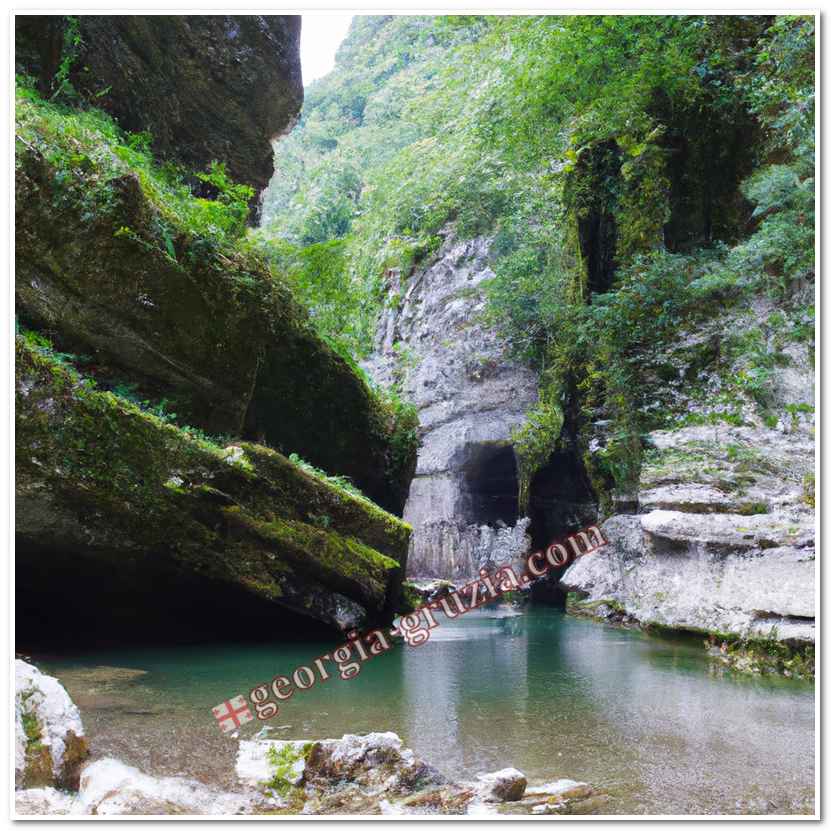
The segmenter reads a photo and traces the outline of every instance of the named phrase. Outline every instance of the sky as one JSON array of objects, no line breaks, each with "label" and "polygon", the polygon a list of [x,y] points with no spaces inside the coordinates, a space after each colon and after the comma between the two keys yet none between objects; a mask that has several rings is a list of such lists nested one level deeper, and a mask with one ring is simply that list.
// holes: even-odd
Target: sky
[{"label": "sky", "polygon": [[304,85],[308,86],[314,80],[328,73],[333,67],[336,50],[344,38],[351,22],[352,15],[332,14],[303,14],[302,19],[300,52]]}]

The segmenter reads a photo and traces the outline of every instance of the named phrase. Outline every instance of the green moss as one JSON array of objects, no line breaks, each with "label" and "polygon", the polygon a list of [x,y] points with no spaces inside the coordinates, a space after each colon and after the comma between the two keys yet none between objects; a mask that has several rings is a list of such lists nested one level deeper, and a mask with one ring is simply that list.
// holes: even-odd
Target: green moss
[{"label": "green moss", "polygon": [[407,614],[413,612],[425,603],[421,594],[413,585],[404,580],[401,587],[401,591],[396,612],[398,614]]},{"label": "green moss", "polygon": [[815,675],[815,649],[813,644],[802,644],[796,645],[779,641],[774,634],[768,637],[744,638],[729,633],[709,632],[704,644],[713,658],[739,672],[751,674],[776,674],[806,680],[813,680]]},{"label": "green moss", "polygon": [[814,472],[809,472],[803,477],[802,486],[802,494],[803,502],[811,508],[815,508],[815,476]]},{"label": "green moss", "polygon": [[[339,591],[376,615],[396,602],[411,528],[370,503],[305,472],[274,450],[245,443],[242,457],[234,459],[226,449],[187,432],[96,386],[19,335],[16,340],[17,432],[16,481],[21,522],[38,523],[44,510],[84,529],[78,540],[58,540],[55,544],[85,546],[85,533],[96,537],[98,555],[114,559],[131,552],[163,552],[180,568],[210,579],[236,584],[268,601],[291,602],[284,588],[289,580],[294,597],[302,587],[311,592]],[[329,528],[315,527],[313,517],[330,516]],[[40,505],[46,493],[49,506]]]},{"label": "green moss", "polygon": [[743,515],[748,515],[765,514],[769,513],[769,507],[767,503],[762,501],[754,501],[756,502],[741,503],[736,509],[736,513]]},{"label": "green moss", "polygon": [[238,508],[224,508],[224,514],[229,521],[243,525],[259,538],[274,545],[291,564],[301,572],[324,577],[335,585],[353,584],[352,593],[358,592],[364,597],[378,604],[383,602],[392,575],[399,573],[400,567],[396,561],[379,553],[353,537],[344,537],[334,531],[326,530],[295,521],[281,519],[265,522],[253,519]]},{"label": "green moss", "polygon": [[42,738],[41,727],[36,715],[31,712],[24,711],[21,716],[21,719],[27,740],[27,748],[37,750],[42,746]]},{"label": "green moss", "polygon": [[626,609],[624,605],[615,599],[611,598],[601,598],[591,601],[586,600],[579,592],[568,592],[566,599],[566,608],[567,612],[576,616],[598,617],[598,611],[603,608],[608,608],[613,614],[618,616],[626,614]]},{"label": "green moss", "polygon": [[26,737],[24,778],[24,786],[31,788],[55,785],[52,759],[49,747],[42,742],[42,728],[35,714],[24,710],[21,714],[21,719]]},{"label": "green moss", "polygon": [[[238,216],[233,188],[216,165],[206,176],[221,195],[216,201],[195,198],[184,180],[151,159],[143,142],[124,134],[106,114],[94,110],[76,111],[40,100],[30,89],[19,93],[16,115],[17,269],[17,307],[29,325],[53,333],[58,349],[97,356],[91,365],[102,388],[132,388],[136,397],[170,419],[213,435],[256,436],[278,448],[298,453],[327,472],[346,477],[373,499],[394,511],[402,510],[415,459],[414,429],[410,415],[372,391],[356,367],[318,336],[309,317]],[[160,405],[175,401],[175,417]]]},{"label": "green moss", "polygon": [[293,766],[301,761],[306,762],[314,746],[314,742],[307,742],[297,748],[287,743],[279,752],[273,744],[267,751],[267,759],[272,769],[272,778],[265,783],[265,789],[292,803],[302,798],[302,789],[290,781],[293,777]]}]

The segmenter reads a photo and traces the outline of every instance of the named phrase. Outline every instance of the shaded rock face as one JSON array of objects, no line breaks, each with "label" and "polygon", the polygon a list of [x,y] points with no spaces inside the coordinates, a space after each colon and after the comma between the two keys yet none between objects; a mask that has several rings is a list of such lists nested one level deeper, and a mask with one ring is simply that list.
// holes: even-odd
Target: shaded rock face
[{"label": "shaded rock face", "polygon": [[506,532],[520,520],[517,508],[518,485],[516,463],[510,440],[512,430],[520,425],[538,395],[535,373],[508,359],[505,344],[480,319],[485,306],[482,283],[494,275],[489,266],[489,241],[481,238],[460,242],[448,236],[432,263],[415,271],[403,284],[398,274],[390,274],[388,291],[402,295],[398,309],[387,309],[380,320],[375,351],[365,367],[378,382],[389,385],[400,381],[405,396],[419,408],[421,448],[403,516],[414,528],[408,573],[420,577],[462,578],[476,573],[482,563],[494,560],[496,539],[508,543],[512,556],[527,549],[527,522],[521,530]]},{"label": "shaded rock face", "polygon": [[[398,459],[391,446],[391,419],[350,366],[316,335],[305,312],[260,262],[239,254],[230,259],[195,240],[185,231],[173,231],[171,245],[175,258],[157,241],[160,216],[134,173],[102,183],[81,169],[69,180],[58,181],[55,169],[35,148],[18,143],[16,178],[16,311],[30,326],[49,333],[62,350],[88,357],[98,379],[135,383],[143,396],[155,400],[166,398],[182,421],[216,435],[234,435],[265,442],[288,454],[294,452],[331,474],[345,475],[383,507],[400,513],[411,471],[411,458]],[[115,233],[126,227],[129,235]]]},{"label": "shaded rock face", "polygon": [[805,501],[802,480],[813,467],[813,440],[808,428],[785,431],[763,428],[718,425],[652,433],[654,448],[641,472],[640,515],[614,516],[602,526],[609,545],[572,565],[560,580],[565,589],[579,593],[577,608],[601,616],[623,612],[641,623],[753,638],[773,638],[796,645],[814,642],[814,584],[815,576],[814,511]]},{"label": "shaded rock face", "polygon": [[81,766],[89,754],[79,711],[57,679],[43,674],[35,667],[18,658],[15,662],[15,786],[31,788],[56,786],[65,789],[77,789]]},{"label": "shaded rock face", "polygon": [[[280,15],[174,15],[82,15],[77,18],[82,42],[72,66],[71,79],[77,91],[116,117],[124,130],[151,132],[154,150],[161,156],[183,162],[188,168],[203,169],[213,160],[224,161],[231,176],[261,192],[271,176],[273,160],[271,140],[291,129],[304,99],[299,55],[300,17]],[[60,16],[19,16],[15,19],[18,68],[38,76],[42,90],[48,91],[62,59],[63,32],[68,22]]]},{"label": "shaded rock face", "polygon": [[131,637],[169,641],[221,635],[255,637],[291,636],[299,619],[334,630],[349,629],[373,618],[391,618],[405,563],[410,528],[388,513],[301,470],[276,451],[247,443],[223,449],[201,441],[108,393],[98,391],[53,359],[41,354],[18,337],[16,357],[16,576],[19,643],[50,642],[82,635],[88,639]]}]

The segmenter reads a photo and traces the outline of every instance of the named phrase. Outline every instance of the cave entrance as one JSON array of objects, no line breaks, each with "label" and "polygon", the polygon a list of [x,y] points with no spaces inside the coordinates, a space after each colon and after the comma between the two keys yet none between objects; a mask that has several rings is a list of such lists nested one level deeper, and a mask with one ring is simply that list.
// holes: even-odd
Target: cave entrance
[{"label": "cave entrance", "polygon": [[518,494],[519,486],[516,459],[511,444],[488,444],[473,445],[469,450],[468,460],[463,466],[463,488],[467,502],[466,517],[468,524],[495,526],[500,522],[512,527],[518,519]]},{"label": "cave entrance", "polygon": [[276,641],[333,638],[333,629],[316,620],[270,602],[234,585],[180,572],[161,558],[118,558],[83,549],[45,547],[17,537],[16,541],[15,590],[16,650],[61,654],[88,648],[109,648],[127,644],[168,645],[191,643]]},{"label": "cave entrance", "polygon": [[[542,550],[552,543],[596,521],[597,515],[597,500],[579,454],[574,449],[563,449],[552,453],[547,464],[536,473],[530,482],[528,514],[531,520],[530,530],[532,550]],[[536,582],[531,589],[533,599],[561,606],[565,605],[565,596],[558,586],[558,580],[566,568],[552,570],[547,578]]]}]

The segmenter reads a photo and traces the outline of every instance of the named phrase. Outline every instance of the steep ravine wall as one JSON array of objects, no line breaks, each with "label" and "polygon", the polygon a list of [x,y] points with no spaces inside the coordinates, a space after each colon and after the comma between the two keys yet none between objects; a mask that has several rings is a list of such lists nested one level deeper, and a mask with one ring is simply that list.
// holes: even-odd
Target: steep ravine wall
[{"label": "steep ravine wall", "polygon": [[516,464],[510,443],[511,431],[520,424],[538,396],[535,373],[507,358],[505,344],[480,319],[485,305],[482,284],[494,275],[489,264],[489,240],[481,238],[461,242],[448,235],[434,259],[403,280],[396,271],[388,274],[388,295],[401,297],[396,308],[386,308],[379,324],[375,352],[365,366],[376,381],[385,385],[400,384],[403,395],[419,409],[421,447],[403,518],[414,528],[407,570],[411,576],[457,578],[474,574],[487,561],[506,562],[523,555],[529,544],[526,518],[518,525]]},{"label": "steep ravine wall", "polygon": [[[164,170],[104,113],[89,110],[77,97],[83,81],[108,89],[96,103],[119,115],[125,128],[147,130],[170,144],[157,153],[194,164],[226,159],[233,174],[256,184],[256,173],[234,169],[231,145],[245,156],[254,143],[269,149],[272,134],[288,127],[300,107],[297,18],[178,17],[168,29],[163,18],[50,18],[18,21],[18,67],[54,85],[37,33],[38,26],[78,27],[82,50],[99,47],[95,59],[73,68],[89,72],[71,95],[41,97],[26,80],[17,86],[15,135],[16,211],[16,603],[18,648],[50,648],[66,641],[191,640],[309,636],[393,617],[405,563],[410,528],[369,500],[400,513],[413,461],[393,442],[395,417],[353,368],[321,339],[280,275],[245,241],[245,228],[226,225],[230,209],[221,200],[195,199],[185,179]],[[147,81],[170,66],[193,75],[192,83],[170,70],[176,92],[223,118],[193,146],[185,133],[200,126],[159,88],[126,82],[147,61]],[[349,478],[368,498],[354,494],[335,474]],[[237,108],[248,108],[250,120],[236,120]],[[272,104],[259,111],[266,86]]]}]

